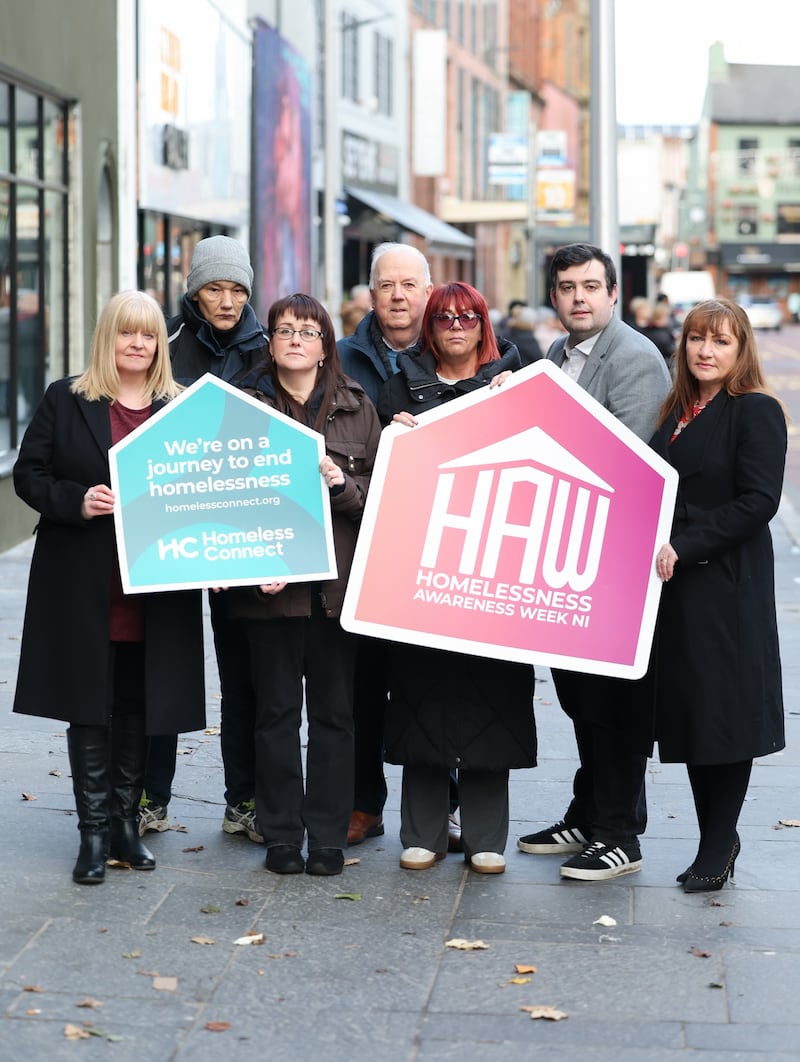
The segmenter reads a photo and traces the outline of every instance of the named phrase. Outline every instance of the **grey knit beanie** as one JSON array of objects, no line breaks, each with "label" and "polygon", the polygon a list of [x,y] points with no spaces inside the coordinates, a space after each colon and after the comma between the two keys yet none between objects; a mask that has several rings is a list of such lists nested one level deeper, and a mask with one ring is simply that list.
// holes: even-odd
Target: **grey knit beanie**
[{"label": "grey knit beanie", "polygon": [[187,279],[187,294],[193,298],[204,285],[217,281],[225,281],[241,285],[246,289],[249,297],[252,292],[253,272],[247,251],[241,243],[225,235],[217,235],[199,241],[194,250],[191,267]]}]

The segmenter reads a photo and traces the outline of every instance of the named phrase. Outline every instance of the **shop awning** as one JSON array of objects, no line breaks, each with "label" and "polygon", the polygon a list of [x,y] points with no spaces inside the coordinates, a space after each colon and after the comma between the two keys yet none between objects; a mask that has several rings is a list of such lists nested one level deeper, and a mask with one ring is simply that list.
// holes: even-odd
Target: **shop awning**
[{"label": "shop awning", "polygon": [[474,253],[475,240],[421,208],[385,193],[348,186],[344,188],[347,194],[378,214],[388,217],[402,229],[416,234],[426,239],[428,253],[438,253],[458,258],[472,258]]}]

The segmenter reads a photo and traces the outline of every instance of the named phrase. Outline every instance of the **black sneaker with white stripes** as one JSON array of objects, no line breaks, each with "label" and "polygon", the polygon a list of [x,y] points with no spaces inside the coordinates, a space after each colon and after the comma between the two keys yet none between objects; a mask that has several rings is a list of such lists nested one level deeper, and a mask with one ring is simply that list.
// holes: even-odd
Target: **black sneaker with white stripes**
[{"label": "black sneaker with white stripes", "polygon": [[519,850],[528,854],[567,854],[573,852],[582,852],[589,843],[588,831],[584,831],[577,827],[569,826],[562,821],[539,832],[520,837],[516,843]]},{"label": "black sneaker with white stripes", "polygon": [[586,850],[566,861],[560,868],[561,877],[590,881],[604,880],[639,871],[642,865],[641,853],[638,845],[625,847],[618,846],[612,847],[597,839]]}]

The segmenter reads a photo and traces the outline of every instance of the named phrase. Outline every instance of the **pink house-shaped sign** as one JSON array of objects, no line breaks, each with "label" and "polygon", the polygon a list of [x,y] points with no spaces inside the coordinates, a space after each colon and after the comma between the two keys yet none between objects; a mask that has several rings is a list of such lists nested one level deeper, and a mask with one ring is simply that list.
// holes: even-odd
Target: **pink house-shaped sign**
[{"label": "pink house-shaped sign", "polygon": [[346,629],[394,640],[593,673],[635,678],[646,671],[661,585],[654,573],[654,553],[669,536],[677,482],[675,471],[551,363],[544,361],[513,375],[501,388],[481,391],[420,416],[416,428],[391,425],[383,432],[342,616]]}]

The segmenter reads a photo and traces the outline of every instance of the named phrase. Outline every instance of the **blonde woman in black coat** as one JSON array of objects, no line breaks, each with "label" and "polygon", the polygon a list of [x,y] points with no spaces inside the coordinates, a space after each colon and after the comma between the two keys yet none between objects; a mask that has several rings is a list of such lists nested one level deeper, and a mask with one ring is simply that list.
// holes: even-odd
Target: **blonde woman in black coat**
[{"label": "blonde woman in black coat", "polygon": [[753,759],[784,748],[783,702],[774,590],[774,564],[769,522],[777,511],[781,494],[787,443],[786,417],[779,401],[767,391],[749,319],[738,305],[722,298],[698,304],[686,317],[675,359],[676,376],[651,445],[679,471],[679,489],[671,537],[657,553],[656,570],[664,585],[657,632],[657,698],[656,731],[662,762],[686,762],[700,829],[699,848],[691,865],[677,877],[687,892],[719,890],[732,874],[741,847],[736,826],[747,790]]},{"label": "blonde woman in black coat", "polygon": [[153,870],[156,861],[137,835],[136,820],[144,772],[146,734],[179,733],[204,727],[205,710],[201,599],[199,590],[124,596],[117,562],[108,456],[109,448],[145,421],[181,390],[172,378],[164,317],[154,298],[134,290],[114,295],[101,314],[94,336],[90,364],[81,376],[51,383],[25,434],[13,472],[17,495],[40,514],[30,573],[14,712],[68,721],[67,740],[81,842],[72,880],[83,885],[103,882],[108,855],[138,870]]}]

